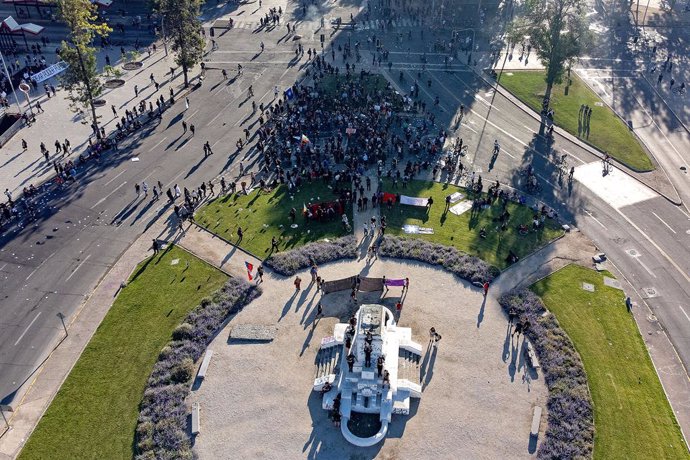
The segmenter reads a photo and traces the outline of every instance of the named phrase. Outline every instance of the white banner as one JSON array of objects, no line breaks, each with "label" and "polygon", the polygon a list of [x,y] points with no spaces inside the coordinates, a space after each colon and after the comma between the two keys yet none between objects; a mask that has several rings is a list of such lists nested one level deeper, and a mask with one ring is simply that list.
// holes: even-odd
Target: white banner
[{"label": "white banner", "polygon": [[411,197],[403,195],[401,195],[400,198],[400,203],[403,204],[415,206],[421,206],[426,207],[428,202],[428,198]]},{"label": "white banner", "polygon": [[31,78],[38,83],[42,82],[57,75],[67,69],[68,65],[65,61],[60,61],[55,64],[49,67],[38,73],[34,74]]}]

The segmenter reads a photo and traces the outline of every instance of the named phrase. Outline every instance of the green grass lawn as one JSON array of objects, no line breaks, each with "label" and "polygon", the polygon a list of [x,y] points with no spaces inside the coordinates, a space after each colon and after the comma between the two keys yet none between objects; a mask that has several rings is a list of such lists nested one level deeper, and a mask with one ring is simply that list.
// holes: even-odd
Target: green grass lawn
[{"label": "green grass lawn", "polygon": [[[527,224],[531,226],[533,213],[530,208],[510,202],[507,209],[511,216],[506,230],[501,232],[497,228],[499,224],[493,220],[501,214],[501,205],[495,205],[473,216],[470,210],[458,216],[450,212],[444,213],[446,196],[458,191],[466,195],[465,190],[455,186],[425,181],[410,181],[404,190],[400,184],[397,190],[392,189],[391,181],[385,180],[383,191],[416,197],[433,197],[434,203],[428,214],[423,206],[396,205],[389,211],[385,205],[381,209],[387,220],[386,234],[423,238],[433,242],[455,247],[469,254],[476,255],[490,264],[502,269],[508,265],[506,259],[509,249],[522,258],[562,234],[560,227],[554,222],[547,219],[545,228],[537,232],[530,232],[526,235],[520,235],[516,228],[521,224]],[[434,235],[410,235],[403,232],[402,228],[405,223],[434,228]],[[487,238],[479,238],[479,231],[483,227],[487,232]]]},{"label": "green grass lawn", "polygon": [[[279,238],[279,251],[291,249],[319,239],[345,236],[340,216],[331,221],[306,221],[302,214],[304,204],[332,201],[338,198],[322,181],[315,181],[310,184],[305,181],[300,189],[291,194],[286,186],[280,185],[270,192],[255,190],[248,195],[234,194],[226,195],[212,201],[199,209],[195,216],[196,222],[213,232],[234,243],[238,242],[237,229],[240,225],[245,233],[239,246],[261,259],[268,257],[272,236]],[[289,210],[294,207],[298,213],[295,223],[299,226],[293,230],[289,216]],[[347,211],[349,222],[352,223],[352,211],[350,206]]]},{"label": "green grass lawn", "polygon": [[[192,308],[198,305],[202,299],[217,290],[227,279],[226,275],[179,248],[172,247],[158,255],[150,258],[137,267],[126,288],[122,290],[36,428],[20,455],[20,459],[131,459],[139,406],[146,382],[160,351],[170,339],[172,332]],[[170,265],[174,259],[180,259],[178,264]]]},{"label": "green grass lawn", "polygon": [[[601,100],[578,76],[573,73],[568,95],[565,95],[565,85],[554,85],[551,98],[551,106],[555,112],[554,123],[570,133],[586,141],[637,171],[649,171],[655,168],[637,139],[622,120],[606,105],[597,107],[596,103],[603,104]],[[502,73],[499,83],[537,112],[541,111],[543,97],[546,87],[543,71],[512,71]],[[590,132],[588,136],[580,131],[578,123],[579,112],[581,104],[585,104],[593,109],[590,124]]]},{"label": "green grass lawn", "polygon": [[[690,459],[677,423],[661,386],[633,317],[626,309],[623,292],[603,285],[603,274],[571,264],[532,286],[533,291],[539,295],[573,342],[584,364],[594,405],[595,438],[594,459]],[[588,292],[581,288],[583,281],[595,285],[595,292]]]}]

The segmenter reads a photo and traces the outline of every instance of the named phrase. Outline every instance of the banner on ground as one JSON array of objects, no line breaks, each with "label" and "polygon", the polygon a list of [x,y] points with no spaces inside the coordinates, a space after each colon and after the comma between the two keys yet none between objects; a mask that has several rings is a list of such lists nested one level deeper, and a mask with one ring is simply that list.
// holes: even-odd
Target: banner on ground
[{"label": "banner on ground", "polygon": [[460,215],[472,208],[472,202],[468,201],[462,201],[449,208],[450,212],[456,215]]},{"label": "banner on ground", "polygon": [[434,234],[434,232],[433,228],[430,228],[420,227],[417,225],[407,224],[402,227],[404,228],[403,229],[404,233],[411,234]]},{"label": "banner on ground", "polygon": [[403,204],[415,206],[419,206],[426,207],[428,203],[428,198],[411,197],[403,195],[401,195],[400,198],[400,203]]}]

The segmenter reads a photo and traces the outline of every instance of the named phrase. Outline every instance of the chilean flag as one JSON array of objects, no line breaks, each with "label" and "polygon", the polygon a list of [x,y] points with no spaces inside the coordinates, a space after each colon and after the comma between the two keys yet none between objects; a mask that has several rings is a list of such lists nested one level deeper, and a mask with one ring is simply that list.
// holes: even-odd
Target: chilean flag
[{"label": "chilean flag", "polygon": [[249,281],[252,281],[253,279],[252,273],[253,269],[253,265],[247,261],[245,261],[245,265],[247,269],[247,273]]}]

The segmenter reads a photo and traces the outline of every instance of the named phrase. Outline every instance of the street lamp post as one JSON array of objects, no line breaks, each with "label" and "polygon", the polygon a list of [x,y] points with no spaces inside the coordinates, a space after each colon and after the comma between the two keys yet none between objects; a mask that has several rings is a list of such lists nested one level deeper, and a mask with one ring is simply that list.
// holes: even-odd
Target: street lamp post
[{"label": "street lamp post", "polygon": [[6,75],[7,76],[13,93],[18,110],[20,115],[22,114],[22,110],[13,84],[12,79],[8,71],[2,52],[0,52],[0,58],[2,62]]}]

